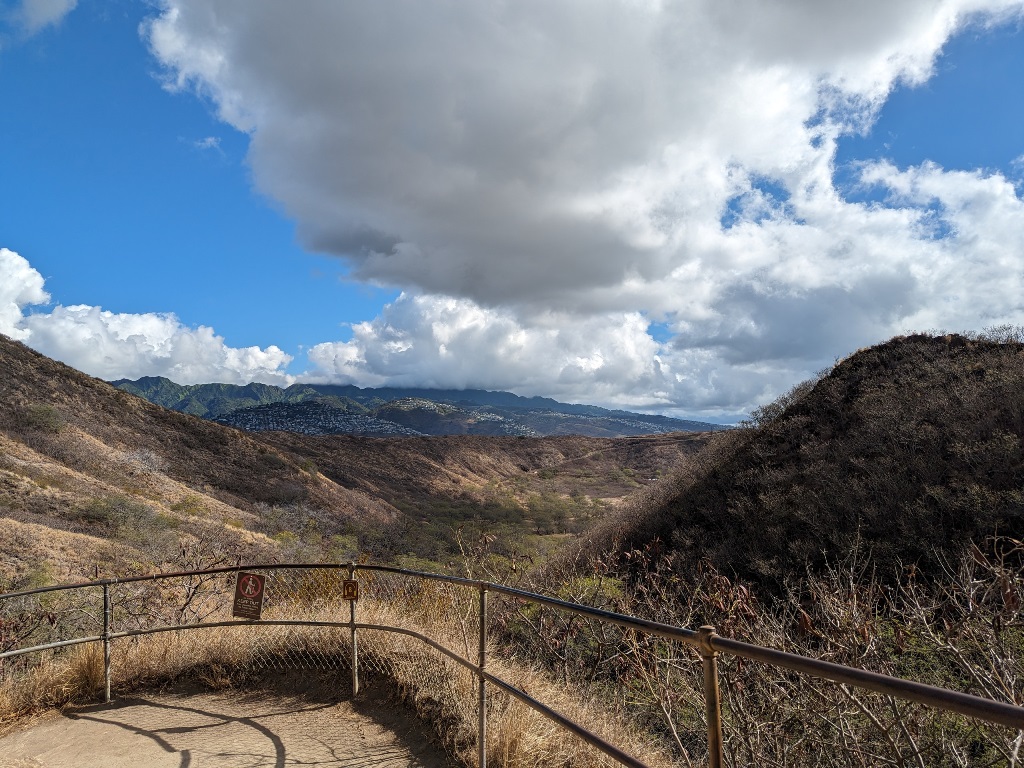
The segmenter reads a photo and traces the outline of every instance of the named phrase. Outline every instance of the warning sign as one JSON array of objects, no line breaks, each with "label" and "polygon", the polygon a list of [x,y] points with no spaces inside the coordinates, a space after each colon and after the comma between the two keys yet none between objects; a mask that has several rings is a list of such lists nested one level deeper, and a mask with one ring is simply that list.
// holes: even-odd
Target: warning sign
[{"label": "warning sign", "polygon": [[343,580],[342,599],[345,600],[350,600],[354,601],[358,600],[358,581],[354,580]]},{"label": "warning sign", "polygon": [[265,590],[265,576],[259,574],[244,572],[237,573],[232,616],[256,621],[260,620]]}]

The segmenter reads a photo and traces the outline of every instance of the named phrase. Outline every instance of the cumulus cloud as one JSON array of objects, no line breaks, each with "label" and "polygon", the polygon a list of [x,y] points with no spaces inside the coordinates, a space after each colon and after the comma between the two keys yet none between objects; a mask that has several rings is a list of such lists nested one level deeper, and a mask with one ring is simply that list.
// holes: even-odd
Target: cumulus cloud
[{"label": "cumulus cloud", "polygon": [[28,261],[17,253],[6,248],[0,248],[0,332],[20,341],[28,337],[28,331],[20,326],[25,307],[47,303],[50,298],[44,289],[44,281],[40,273],[31,266]]},{"label": "cumulus cloud", "polygon": [[77,6],[77,0],[23,0],[15,12],[15,17],[28,35],[32,35],[48,26],[57,24]]},{"label": "cumulus cloud", "polygon": [[[850,203],[834,185],[835,144],[844,133],[866,130],[895,86],[926,82],[947,39],[968,25],[994,25],[1022,15],[1021,0],[787,1],[736,0],[504,3],[310,3],[300,12],[270,0],[168,0],[143,31],[172,88],[193,89],[211,99],[223,120],[250,135],[249,161],[256,185],[293,216],[305,246],[347,259],[357,279],[398,286],[408,292],[375,320],[356,326],[351,342],[318,346],[312,360],[325,372],[366,382],[441,383],[567,393],[584,400],[662,402],[672,406],[741,411],[848,351],[909,328],[963,328],[1024,319],[1018,283],[1022,201],[1005,177],[964,169],[863,167],[861,183],[886,190],[885,203]],[[647,321],[658,321],[672,337],[659,343],[645,331]]]},{"label": "cumulus cloud", "polygon": [[292,381],[282,370],[292,358],[276,347],[231,348],[209,327],[188,328],[172,314],[120,314],[85,305],[55,307],[51,313],[28,315],[22,324],[29,334],[27,341],[33,348],[91,374],[108,380],[144,376],[165,376],[180,384],[215,382],[242,384],[257,381],[286,385]]},{"label": "cumulus cloud", "polygon": [[615,407],[730,415],[741,412],[747,402],[785,386],[791,371],[742,362],[732,365],[728,395],[721,386],[722,361],[714,351],[682,348],[656,341],[650,334],[650,320],[636,312],[577,317],[558,312],[543,313],[524,323],[508,310],[485,309],[466,299],[403,294],[374,320],[354,325],[351,341],[320,343],[307,352],[314,367],[303,380],[352,383],[360,386],[473,387],[500,389],[515,381],[518,394],[554,397],[575,402],[595,402]]},{"label": "cumulus cloud", "polygon": [[22,341],[37,350],[92,375],[108,380],[146,376],[165,376],[181,384],[216,382],[244,384],[252,381],[288,385],[294,380],[283,371],[292,358],[275,346],[239,348],[230,347],[208,327],[189,328],[171,313],[120,314],[85,305],[57,306],[50,312],[26,313],[26,309],[49,301],[42,276],[19,253],[0,247],[0,333]]},{"label": "cumulus cloud", "polygon": [[589,387],[594,398],[612,401],[619,394],[624,379],[634,381],[635,396],[648,397],[662,386],[657,368],[657,343],[646,333],[648,322],[637,313],[593,317],[581,322],[554,312],[534,317],[529,327],[522,324],[509,311],[485,309],[466,299],[402,295],[375,320],[354,325],[350,342],[317,344],[307,354],[322,376],[368,385],[459,387],[472,380],[479,387],[500,388],[515,380],[520,391],[557,396]]}]

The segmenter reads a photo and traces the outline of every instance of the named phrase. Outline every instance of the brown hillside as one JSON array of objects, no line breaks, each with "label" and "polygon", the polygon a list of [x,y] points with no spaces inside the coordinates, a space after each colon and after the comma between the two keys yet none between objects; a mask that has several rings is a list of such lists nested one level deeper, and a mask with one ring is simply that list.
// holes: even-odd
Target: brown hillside
[{"label": "brown hillside", "polygon": [[281,452],[242,433],[155,406],[36,353],[0,335],[0,565],[0,589],[34,583],[79,578],[100,571],[109,575],[153,568],[162,564],[201,565],[228,557],[277,558],[282,555],[280,544],[263,534],[276,530],[266,519],[268,512],[289,504],[329,512],[331,519],[378,527],[392,524],[402,514],[385,502],[356,490],[345,489],[302,467],[304,459]]},{"label": "brown hillside", "polygon": [[314,437],[289,433],[263,432],[260,437],[276,447],[306,457],[331,481],[384,499],[406,515],[387,530],[361,532],[360,548],[384,559],[407,554],[444,566],[458,559],[464,550],[462,542],[492,541],[487,550],[513,559],[528,558],[547,550],[564,535],[584,532],[627,497],[655,481],[705,444],[708,435],[688,433],[631,438],[449,436],[417,438],[373,438],[339,435]]},{"label": "brown hillside", "polygon": [[301,500],[345,514],[374,516],[386,521],[394,512],[379,502],[342,488],[302,470],[295,458],[275,450],[247,434],[151,404],[0,336],[0,424],[39,452],[94,475],[108,471],[109,458],[88,443],[98,441],[109,449],[135,455],[145,451],[169,478],[209,493],[236,507],[247,509],[257,502],[278,503]]},{"label": "brown hillside", "polygon": [[918,335],[898,338],[850,356],[817,382],[810,382],[756,415],[758,426],[721,435],[703,455],[634,509],[631,523],[602,535],[623,535],[627,546],[643,546],[656,539],[676,552],[682,562],[709,561],[723,572],[778,589],[786,579],[844,560],[854,548],[870,554],[881,578],[893,578],[901,564],[937,575],[944,561],[953,561],[971,540],[981,542],[994,533],[1024,538],[1024,345],[1015,340],[1000,342],[978,338]]},{"label": "brown hillside", "polygon": [[707,433],[683,433],[625,438],[592,438],[577,436],[534,438],[467,436],[380,438],[341,435],[312,436],[280,433],[262,433],[262,438],[274,446],[313,459],[321,472],[342,486],[361,490],[401,504],[417,497],[435,497],[453,500],[484,501],[497,486],[519,496],[547,491],[562,494],[580,492],[609,501],[618,499],[649,483],[698,450],[709,439]]},{"label": "brown hillside", "polygon": [[524,537],[578,531],[620,499],[666,471],[702,444],[705,437],[692,434],[616,440],[459,437],[413,439],[319,438],[282,433],[247,433],[159,407],[54,361],[0,335],[0,534],[6,546],[0,549],[0,588],[29,580],[74,578],[99,568],[107,573],[149,569],[164,562],[178,566],[227,557],[294,558],[352,557],[361,552],[379,560],[407,554],[447,562],[460,551],[454,537],[463,529],[467,537],[495,534],[504,541],[523,543]]}]

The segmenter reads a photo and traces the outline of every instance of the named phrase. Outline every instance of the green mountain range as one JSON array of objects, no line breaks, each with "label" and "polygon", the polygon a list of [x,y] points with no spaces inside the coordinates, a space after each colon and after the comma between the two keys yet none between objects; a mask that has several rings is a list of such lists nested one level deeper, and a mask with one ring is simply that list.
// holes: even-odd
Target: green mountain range
[{"label": "green mountain range", "polygon": [[112,382],[114,386],[164,407],[248,430],[275,430],[319,434],[354,433],[358,434],[419,435],[467,434],[541,436],[572,434],[602,437],[613,437],[685,431],[707,431],[723,429],[721,425],[560,402],[545,397],[523,397],[507,392],[410,388],[362,388],[350,385],[318,385],[297,383],[286,388],[256,383],[245,385],[215,384],[179,385],[163,377],[144,377],[134,381],[124,379]]}]

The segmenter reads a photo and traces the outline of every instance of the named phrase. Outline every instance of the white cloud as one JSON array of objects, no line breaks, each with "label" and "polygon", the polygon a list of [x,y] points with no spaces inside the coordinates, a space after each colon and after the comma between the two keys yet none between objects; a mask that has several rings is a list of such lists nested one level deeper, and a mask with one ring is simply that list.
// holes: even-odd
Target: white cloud
[{"label": "white cloud", "polygon": [[108,379],[165,376],[180,384],[215,382],[243,384],[253,381],[287,385],[292,380],[282,371],[292,358],[276,347],[231,348],[210,328],[203,326],[194,329],[183,325],[173,314],[116,314],[97,307],[78,305],[65,307],[57,306],[52,313],[28,315],[22,323],[29,332],[27,343],[39,351],[98,377]]},{"label": "white cloud", "polygon": [[319,375],[365,385],[389,384],[414,386],[502,388],[515,381],[519,392],[552,396],[567,394],[576,396],[583,386],[589,388],[592,399],[611,401],[619,397],[623,379],[635,382],[635,395],[649,398],[659,386],[656,362],[657,344],[646,334],[647,322],[637,312],[580,319],[552,313],[535,317],[529,326],[523,325],[509,311],[484,309],[465,299],[402,295],[375,320],[354,325],[351,342],[318,344],[307,352]]},{"label": "white cloud", "polygon": [[109,380],[144,376],[165,376],[181,384],[216,382],[244,384],[252,381],[288,385],[294,380],[283,371],[292,358],[275,346],[231,348],[209,327],[191,328],[182,324],[173,314],[118,314],[87,305],[57,306],[50,312],[25,313],[26,308],[49,301],[42,276],[21,255],[0,247],[0,333],[22,341],[37,350],[92,375]]},{"label": "white cloud", "polygon": [[44,290],[44,281],[41,275],[19,254],[6,248],[0,248],[0,332],[20,341],[28,337],[28,331],[20,326],[23,316],[23,309],[28,306],[43,304],[49,301],[50,297]]},{"label": "white cloud", "polygon": [[[1021,200],[1005,177],[926,166],[914,169],[866,166],[863,181],[892,191],[886,204],[847,203],[833,184],[835,142],[845,132],[867,128],[895,86],[926,82],[947,39],[968,25],[993,25],[1022,15],[1020,0],[789,1],[736,0],[504,3],[312,3],[296,9],[270,0],[165,0],[164,11],[143,30],[172,87],[196,89],[213,100],[222,119],[251,136],[249,159],[256,185],[293,215],[305,245],[346,258],[359,279],[401,286],[408,294],[376,319],[356,327],[352,342],[315,347],[320,370],[371,382],[490,386],[543,393],[576,392],[579,399],[742,410],[855,348],[903,330],[932,327],[965,328],[1024,319],[1020,288]],[[674,337],[660,346],[644,332],[645,317],[664,323]]]},{"label": "white cloud", "polygon": [[148,29],[150,45],[178,87],[194,86],[213,97],[224,119],[252,135],[250,157],[257,184],[294,214],[307,245],[347,257],[364,278],[495,303],[576,301],[580,290],[619,285],[633,274],[655,282],[695,255],[689,242],[694,224],[714,221],[754,175],[770,176],[793,190],[817,195],[830,187],[829,166],[836,129],[877,109],[897,81],[924,81],[943,42],[970,12],[1020,6],[998,1],[768,3],[751,0],[663,3],[609,2],[582,9],[575,3],[512,4],[452,3],[443,10],[421,5],[318,3],[299,12],[275,2],[173,0]]},{"label": "white cloud", "polygon": [[77,0],[23,0],[15,13],[16,17],[27,34],[34,34],[47,26],[56,25],[77,6]]},{"label": "white cloud", "polygon": [[550,396],[572,402],[588,402],[617,407],[673,411],[683,401],[691,413],[697,411],[732,417],[742,413],[747,402],[785,385],[792,371],[762,364],[734,363],[728,388],[721,387],[723,360],[714,350],[681,349],[655,341],[649,333],[650,321],[638,313],[611,313],[583,318],[555,312],[535,316],[526,324],[509,311],[484,309],[464,298],[402,295],[374,320],[354,325],[351,341],[317,344],[307,354],[314,368],[300,378],[311,381],[339,381],[364,386],[410,386],[503,389],[513,382],[517,394]]},{"label": "white cloud", "polygon": [[1013,183],[1000,174],[985,174],[979,171],[946,171],[931,163],[901,171],[887,162],[866,167],[863,173],[864,182],[879,184],[891,192],[893,206],[904,206],[915,213],[913,228],[917,243],[927,244],[927,255],[912,264],[922,294],[928,297],[907,320],[917,327],[945,326],[955,328],[978,327],[1006,322],[1024,324],[1024,204]]},{"label": "white cloud", "polygon": [[194,141],[193,140],[193,145],[196,149],[205,150],[214,150],[221,151],[220,137],[208,136]]}]

